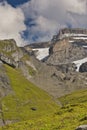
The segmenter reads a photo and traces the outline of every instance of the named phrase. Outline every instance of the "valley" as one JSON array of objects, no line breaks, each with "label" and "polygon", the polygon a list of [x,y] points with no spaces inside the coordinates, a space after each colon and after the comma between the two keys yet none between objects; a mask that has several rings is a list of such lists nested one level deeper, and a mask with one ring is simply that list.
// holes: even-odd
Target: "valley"
[{"label": "valley", "polygon": [[87,30],[81,29],[65,29],[58,31],[60,32],[49,41],[44,43],[36,43],[22,47],[17,47],[15,40],[11,39],[7,40],[0,40],[0,130],[75,130],[78,126],[87,124],[87,111],[86,113],[87,105],[87,50],[86,48],[87,44],[87,40],[86,38],[87,34]]}]

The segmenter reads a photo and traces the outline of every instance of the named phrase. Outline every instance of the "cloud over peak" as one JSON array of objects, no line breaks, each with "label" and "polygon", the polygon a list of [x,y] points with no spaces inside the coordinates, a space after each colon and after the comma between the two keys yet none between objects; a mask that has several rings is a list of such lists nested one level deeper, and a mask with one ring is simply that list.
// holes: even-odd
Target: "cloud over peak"
[{"label": "cloud over peak", "polygon": [[4,0],[4,2],[1,2],[0,5],[0,39],[8,39],[12,38],[16,40],[17,44],[17,45],[21,46],[26,44],[28,43],[44,41],[50,40],[54,34],[55,34],[62,28],[69,27],[74,28],[72,27],[81,28],[87,28],[87,0],[46,0],[30,0],[24,4],[20,5],[15,8],[10,5]]},{"label": "cloud over peak", "polygon": [[49,40],[52,36],[54,34],[61,28],[66,27],[87,27],[87,1],[85,0],[52,0],[30,0],[32,1],[28,2],[21,6],[21,7],[24,12],[26,19],[31,18],[32,20],[28,22],[31,22],[33,26],[29,26],[28,29],[29,35],[28,37],[31,43],[32,42],[35,40],[37,43],[40,40],[44,41]]}]

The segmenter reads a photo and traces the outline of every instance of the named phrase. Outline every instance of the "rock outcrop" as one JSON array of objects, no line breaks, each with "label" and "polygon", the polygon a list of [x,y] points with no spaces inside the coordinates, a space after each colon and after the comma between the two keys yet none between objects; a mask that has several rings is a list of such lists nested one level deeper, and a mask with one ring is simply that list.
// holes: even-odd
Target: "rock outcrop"
[{"label": "rock outcrop", "polygon": [[58,65],[56,66],[57,70],[62,72],[62,73],[75,72],[77,68],[75,64],[73,63],[67,63],[69,64],[64,64]]},{"label": "rock outcrop", "polygon": [[31,55],[29,51],[22,47],[17,47],[16,42],[12,39],[8,40],[0,40],[0,60],[1,62],[10,66],[14,68],[20,68],[24,76],[28,79],[30,79],[32,77],[33,73],[35,73],[36,70],[34,65],[33,64],[30,60]]},{"label": "rock outcrop", "polygon": [[18,67],[18,63],[23,56],[23,54],[20,48],[17,47],[16,42],[12,39],[10,40],[1,40],[0,43],[0,60],[5,63],[13,67]]},{"label": "rock outcrop", "polygon": [[82,47],[74,43],[74,44],[69,42],[69,41],[65,39],[63,40],[62,40],[58,42],[57,42],[52,46],[54,47],[51,47],[50,51],[50,55],[47,60],[47,64],[56,65],[68,63],[72,63],[72,62],[77,60],[82,59],[87,56],[87,51]]},{"label": "rock outcrop", "polygon": [[80,67],[79,72],[87,72],[87,62],[83,63]]},{"label": "rock outcrop", "polygon": [[6,73],[5,69],[2,62],[1,64],[0,62],[0,98],[4,97],[10,93],[12,92],[12,90],[10,84],[9,78]]}]

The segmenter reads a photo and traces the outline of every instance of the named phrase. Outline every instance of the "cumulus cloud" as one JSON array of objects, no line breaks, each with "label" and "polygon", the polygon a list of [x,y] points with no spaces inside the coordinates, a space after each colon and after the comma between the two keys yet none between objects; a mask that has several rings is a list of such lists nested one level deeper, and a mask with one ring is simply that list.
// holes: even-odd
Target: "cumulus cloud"
[{"label": "cumulus cloud", "polygon": [[27,29],[29,35],[28,36],[29,41],[32,42],[36,41],[36,42],[40,41],[44,41],[48,40],[56,33],[57,33],[60,28],[69,27],[82,27],[86,28],[87,26],[87,0],[54,0],[32,0],[21,6],[21,8],[23,11],[27,20],[29,19],[29,25]]},{"label": "cumulus cloud", "polygon": [[[46,0],[30,0],[26,3],[16,8],[14,8],[6,2],[3,0],[5,2],[1,2],[0,0],[0,39],[10,39],[12,38],[16,40],[18,46],[21,46],[26,44],[26,42],[29,43],[41,41],[46,41],[51,39],[54,34],[58,33],[59,29],[67,27],[77,27],[87,28],[87,0]],[[25,21],[26,21],[27,25],[25,25]]]},{"label": "cumulus cloud", "polygon": [[25,18],[23,13],[21,9],[22,8],[14,8],[6,2],[4,1],[5,2],[1,2],[0,5],[0,39],[15,39],[17,43],[18,46],[21,46],[25,44],[25,42],[23,38],[22,39],[23,31],[26,30],[26,27],[24,23]]}]

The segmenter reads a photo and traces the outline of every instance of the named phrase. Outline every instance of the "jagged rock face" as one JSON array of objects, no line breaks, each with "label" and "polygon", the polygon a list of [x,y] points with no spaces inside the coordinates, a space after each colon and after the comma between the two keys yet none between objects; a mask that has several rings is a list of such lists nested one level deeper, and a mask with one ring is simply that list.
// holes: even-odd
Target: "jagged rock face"
[{"label": "jagged rock face", "polygon": [[86,62],[84,63],[80,66],[80,67],[79,71],[82,72],[87,72],[87,62]]},{"label": "jagged rock face", "polygon": [[11,39],[9,40],[0,40],[0,49],[3,51],[9,52],[17,50],[16,49],[16,44],[15,40]]},{"label": "jagged rock face", "polygon": [[82,47],[74,43],[74,44],[69,42],[69,41],[65,39],[63,40],[62,40],[58,42],[57,42],[52,46],[54,47],[51,47],[50,55],[49,58],[48,58],[46,63],[48,64],[55,65],[71,63],[74,61],[81,59],[82,59],[87,56],[87,51]]},{"label": "jagged rock face", "polygon": [[20,60],[20,59],[23,55],[22,51],[20,51],[22,50],[18,48],[15,41],[12,39],[10,40],[1,40],[0,43],[0,60],[5,63],[8,64],[13,67],[18,67],[18,63]]},{"label": "jagged rock face", "polygon": [[3,63],[0,63],[0,98],[1,98],[7,95],[12,92],[12,89],[11,88],[9,79],[6,73],[4,68]]},{"label": "jagged rock face", "polygon": [[[45,65],[47,64],[39,62],[37,66],[37,72],[39,73],[35,73],[37,74],[33,77],[35,78],[32,78],[32,82],[35,84],[37,84],[37,86],[51,94],[52,96],[57,98],[61,96],[65,96],[63,95],[68,94],[74,91],[82,89],[87,88],[86,82],[87,84],[87,77],[86,79],[87,74],[82,73],[78,73],[73,70],[72,69],[72,67],[68,68],[67,66],[69,65],[66,65],[61,67],[60,65],[61,68],[58,67],[60,66]],[[36,60],[35,62],[35,67],[36,65]],[[71,70],[67,70],[67,69],[71,69]]]}]

